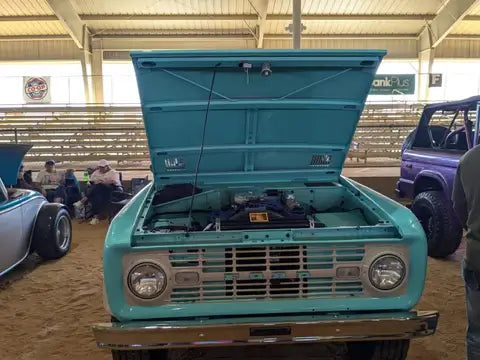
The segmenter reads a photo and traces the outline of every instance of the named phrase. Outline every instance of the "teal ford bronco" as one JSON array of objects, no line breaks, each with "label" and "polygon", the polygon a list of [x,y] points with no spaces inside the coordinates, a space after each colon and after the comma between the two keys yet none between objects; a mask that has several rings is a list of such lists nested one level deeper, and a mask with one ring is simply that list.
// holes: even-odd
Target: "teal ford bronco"
[{"label": "teal ford bronco", "polygon": [[112,317],[111,323],[93,325],[94,335],[99,346],[112,350],[114,359],[150,359],[173,348],[185,348],[319,342],[334,343],[343,349],[347,359],[406,359],[410,338],[434,334],[439,313],[413,311],[423,291],[426,270],[427,246],[424,231],[415,217],[408,209],[368,188],[341,176],[343,164],[375,72],[386,52],[375,50],[261,50],[256,51],[156,51],[131,53],[137,78],[154,177],[154,181],[133,198],[112,221],[106,238],[103,261],[104,269],[105,306]]}]

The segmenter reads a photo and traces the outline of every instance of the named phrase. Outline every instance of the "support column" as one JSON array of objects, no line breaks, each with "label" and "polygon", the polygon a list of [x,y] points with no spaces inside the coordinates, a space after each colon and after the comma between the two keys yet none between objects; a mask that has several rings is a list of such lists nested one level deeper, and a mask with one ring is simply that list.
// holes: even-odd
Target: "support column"
[{"label": "support column", "polygon": [[302,30],[301,17],[301,0],[293,0],[292,18],[293,26],[292,35],[293,33],[293,48],[296,49],[300,49],[301,45],[301,34]]},{"label": "support column", "polygon": [[92,65],[91,67],[92,71],[93,99],[94,103],[99,104],[104,104],[103,79],[103,73],[102,69],[103,57],[103,50],[99,49],[92,49]]},{"label": "support column", "polygon": [[435,50],[434,48],[430,48],[419,52],[418,58],[419,62],[418,87],[417,98],[420,101],[425,101],[429,99],[429,76],[432,71],[433,62],[434,60]]},{"label": "support column", "polygon": [[89,71],[88,67],[91,66],[91,53],[85,50],[82,53],[80,61],[81,59],[82,74],[85,97],[85,100],[87,104],[92,102],[90,91],[91,84],[89,80]]}]

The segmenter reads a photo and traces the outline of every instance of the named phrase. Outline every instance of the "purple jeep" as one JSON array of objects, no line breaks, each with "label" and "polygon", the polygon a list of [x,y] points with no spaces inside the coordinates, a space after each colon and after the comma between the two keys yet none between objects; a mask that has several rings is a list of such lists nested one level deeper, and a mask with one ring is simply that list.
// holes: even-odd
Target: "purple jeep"
[{"label": "purple jeep", "polygon": [[473,137],[475,125],[472,120],[476,118],[477,105],[480,101],[480,95],[460,101],[432,104],[425,107],[417,127],[406,139],[402,148],[402,155],[401,176],[398,182],[396,191],[400,198],[413,199],[411,209],[420,221],[426,233],[428,242],[428,254],[433,257],[445,257],[455,252],[461,242],[462,234],[462,229],[453,210],[451,196],[456,171],[460,157],[467,151],[477,144],[478,139]]}]

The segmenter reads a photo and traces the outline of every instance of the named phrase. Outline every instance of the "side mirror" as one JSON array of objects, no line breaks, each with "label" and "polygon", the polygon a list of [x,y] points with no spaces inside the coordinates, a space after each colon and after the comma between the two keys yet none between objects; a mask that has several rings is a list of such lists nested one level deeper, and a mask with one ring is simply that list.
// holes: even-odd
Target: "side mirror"
[{"label": "side mirror", "polygon": [[0,204],[6,202],[8,199],[8,193],[6,188],[1,179],[0,180]]}]

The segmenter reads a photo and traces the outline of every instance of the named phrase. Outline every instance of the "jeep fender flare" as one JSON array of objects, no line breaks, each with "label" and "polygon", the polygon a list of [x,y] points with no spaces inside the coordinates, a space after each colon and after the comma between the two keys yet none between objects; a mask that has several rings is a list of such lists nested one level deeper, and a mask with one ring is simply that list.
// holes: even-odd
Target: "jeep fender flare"
[{"label": "jeep fender flare", "polygon": [[[415,178],[414,183],[414,196],[419,195],[417,194],[425,190],[419,190],[420,182],[427,180],[433,181],[433,182],[437,183],[441,188],[432,190],[437,190],[442,192],[444,196],[448,199],[450,199],[450,195],[449,195],[447,182],[444,177],[440,173],[434,172],[430,170],[424,170],[419,172]],[[431,190],[433,189],[428,189]]]}]

